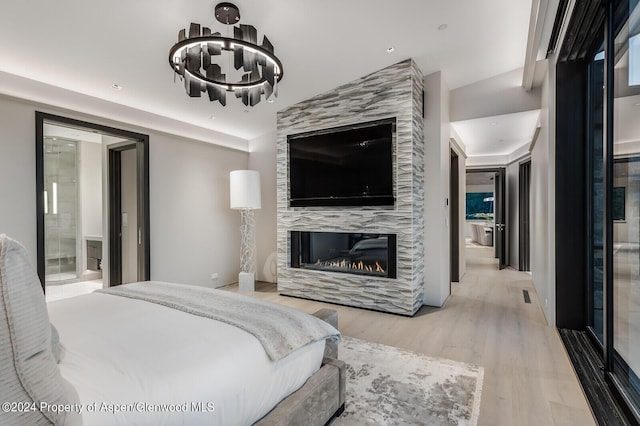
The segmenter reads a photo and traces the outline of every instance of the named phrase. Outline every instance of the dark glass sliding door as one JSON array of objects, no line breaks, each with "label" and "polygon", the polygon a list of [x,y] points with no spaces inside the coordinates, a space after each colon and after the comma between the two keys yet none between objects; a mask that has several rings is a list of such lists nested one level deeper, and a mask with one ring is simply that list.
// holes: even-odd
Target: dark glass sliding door
[{"label": "dark glass sliding door", "polygon": [[603,291],[604,273],[603,227],[604,223],[604,172],[603,155],[604,73],[604,51],[600,51],[589,64],[588,79],[587,150],[587,177],[588,204],[587,233],[588,269],[587,274],[589,286],[588,293],[589,297],[588,316],[588,326],[602,346],[604,342],[604,295]]},{"label": "dark glass sliding door", "polygon": [[586,175],[587,209],[586,215],[587,305],[586,325],[595,339],[602,355],[607,378],[619,392],[635,418],[640,416],[640,389],[640,265],[640,7],[637,0],[617,0],[605,3],[606,17],[604,29],[594,42],[603,46],[587,63],[586,136]]},{"label": "dark glass sliding door", "polygon": [[556,321],[598,420],[606,424],[615,424],[625,415],[633,423],[640,424],[640,11],[639,0],[612,0],[599,2],[575,2],[567,23],[567,32],[555,55],[555,119],[555,229]]},{"label": "dark glass sliding door", "polygon": [[640,381],[637,376],[640,372],[640,7],[637,0],[626,0],[621,4],[628,16],[613,40],[612,64],[613,68],[613,144],[612,181],[609,186],[611,211],[608,220],[612,227],[612,305],[613,311],[609,317],[613,324],[613,372],[634,397],[640,396]]},{"label": "dark glass sliding door", "polygon": [[[614,160],[613,175],[613,301],[613,341],[615,354],[614,371],[623,382],[640,394],[640,382],[637,375],[640,371],[640,203],[640,149],[632,149],[636,152],[626,152]],[[618,143],[613,152],[623,149]],[[621,123],[619,127],[626,126]]]}]

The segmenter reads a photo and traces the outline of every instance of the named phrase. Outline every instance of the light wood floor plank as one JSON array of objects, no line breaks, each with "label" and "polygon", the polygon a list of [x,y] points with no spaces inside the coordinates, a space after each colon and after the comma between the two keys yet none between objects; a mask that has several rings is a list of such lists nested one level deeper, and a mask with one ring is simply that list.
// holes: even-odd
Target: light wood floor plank
[{"label": "light wood floor plank", "polygon": [[[433,356],[480,365],[485,368],[479,425],[595,425],[592,414],[556,330],[546,324],[530,276],[513,270],[498,271],[489,248],[468,250],[467,272],[460,283],[453,283],[451,296],[442,309],[423,307],[414,318],[282,296],[278,295],[273,284],[260,284],[252,296],[289,306],[310,313],[324,307],[337,309],[341,331],[344,335],[397,347]],[[529,290],[532,304],[524,304],[522,289]]]}]

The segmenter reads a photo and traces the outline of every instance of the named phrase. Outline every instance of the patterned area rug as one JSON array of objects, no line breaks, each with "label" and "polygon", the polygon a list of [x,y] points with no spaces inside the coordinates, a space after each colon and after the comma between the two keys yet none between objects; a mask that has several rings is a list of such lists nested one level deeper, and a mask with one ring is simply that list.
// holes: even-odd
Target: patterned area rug
[{"label": "patterned area rug", "polygon": [[479,413],[480,401],[484,369],[473,365],[442,359],[432,358],[397,348],[347,337],[343,337],[339,351],[339,358],[347,363],[347,390],[345,412],[331,423],[334,426],[374,425],[476,425]]}]

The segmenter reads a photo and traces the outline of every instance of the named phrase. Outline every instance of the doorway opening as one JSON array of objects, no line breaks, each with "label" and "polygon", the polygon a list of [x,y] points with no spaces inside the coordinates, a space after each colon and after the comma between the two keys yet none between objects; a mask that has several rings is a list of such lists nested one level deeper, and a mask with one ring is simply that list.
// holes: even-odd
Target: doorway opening
[{"label": "doorway opening", "polygon": [[[121,236],[113,237],[126,231],[125,227],[118,228],[119,232],[114,234],[114,205],[119,205],[121,193],[113,194],[112,171],[108,167],[108,154],[118,147],[129,147],[134,155],[133,172],[121,185],[126,188],[136,188],[134,195],[135,232],[139,237],[132,249],[136,254],[136,267],[139,271],[135,278],[126,282],[147,280],[149,276],[148,181],[148,136],[58,116],[36,112],[37,253],[37,268],[39,277],[49,301],[83,294],[102,288],[123,283],[122,275],[114,274],[111,270],[114,263],[118,264],[126,252],[121,243]],[[112,250],[113,246],[120,247],[119,251]],[[122,211],[116,215],[122,217]]]},{"label": "doorway opening", "polygon": [[508,264],[506,241],[507,234],[505,201],[506,175],[504,168],[485,168],[481,169],[467,169],[466,178],[466,211],[465,218],[466,264],[479,264],[493,268],[504,269]]}]

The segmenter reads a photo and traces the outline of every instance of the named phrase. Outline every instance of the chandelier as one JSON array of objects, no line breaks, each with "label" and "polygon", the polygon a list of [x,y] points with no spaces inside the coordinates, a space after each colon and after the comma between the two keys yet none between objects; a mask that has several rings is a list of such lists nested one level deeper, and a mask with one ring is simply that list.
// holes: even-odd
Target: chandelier
[{"label": "chandelier", "polygon": [[[274,47],[265,35],[261,45],[257,45],[257,31],[254,26],[241,24],[236,26],[240,19],[239,9],[233,4],[225,2],[215,5],[215,16],[218,21],[233,28],[233,37],[224,37],[218,32],[212,33],[210,28],[191,23],[188,36],[183,28],[178,35],[178,42],[169,50],[169,63],[174,72],[184,81],[187,94],[191,97],[200,97],[202,93],[207,92],[210,101],[219,101],[222,106],[226,105],[226,92],[234,92],[237,98],[241,98],[245,106],[254,106],[260,102],[263,94],[267,100],[272,96],[277,97],[278,83],[283,78],[283,67],[281,62],[274,54]],[[241,74],[239,81],[227,81],[227,76],[231,71],[231,65]],[[225,67],[223,51],[233,56],[233,60],[229,59],[226,74],[222,72]]]}]

